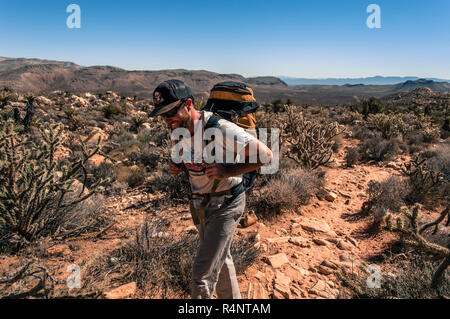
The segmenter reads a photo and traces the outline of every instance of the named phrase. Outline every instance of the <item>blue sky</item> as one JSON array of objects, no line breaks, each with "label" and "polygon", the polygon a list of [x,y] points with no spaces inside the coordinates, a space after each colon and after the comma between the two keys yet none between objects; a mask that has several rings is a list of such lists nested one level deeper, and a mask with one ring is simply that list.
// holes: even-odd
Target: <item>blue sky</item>
[{"label": "blue sky", "polygon": [[[421,0],[317,0],[313,1],[291,0],[213,0],[129,1],[115,0],[47,0],[35,1],[13,0],[0,0],[0,56],[36,58],[71,61],[81,65],[111,65],[131,70],[150,70],[184,68],[197,70],[201,69],[222,73],[237,73],[245,76],[278,75],[315,78],[336,77],[357,77],[379,75],[434,77],[450,79],[450,0]],[[81,6],[81,29],[69,29],[66,24],[67,17],[66,8],[71,3]],[[366,26],[367,6],[374,3],[381,7],[381,29],[370,29]]]}]

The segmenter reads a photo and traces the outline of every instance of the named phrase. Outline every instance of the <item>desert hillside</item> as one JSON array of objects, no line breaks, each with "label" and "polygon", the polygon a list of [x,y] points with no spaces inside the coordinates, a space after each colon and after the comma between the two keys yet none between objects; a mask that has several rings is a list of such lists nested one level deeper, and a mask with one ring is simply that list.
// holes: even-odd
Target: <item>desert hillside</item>
[{"label": "desert hillside", "polygon": [[21,93],[48,94],[56,90],[67,91],[77,93],[89,92],[95,94],[102,94],[110,90],[114,91],[123,96],[150,98],[155,87],[161,82],[173,78],[182,80],[191,87],[196,98],[200,100],[206,100],[210,90],[214,84],[223,81],[233,80],[247,83],[252,87],[259,102],[268,103],[278,99],[285,101],[289,99],[292,103],[303,105],[307,104],[312,105],[316,104],[329,105],[358,103],[362,100],[373,96],[379,98],[383,96],[400,92],[408,92],[420,87],[426,87],[439,92],[450,92],[450,84],[446,82],[438,82],[430,80],[419,80],[389,85],[303,85],[289,86],[283,81],[276,77],[271,76],[246,78],[238,74],[222,74],[201,70],[185,70],[129,71],[111,66],[95,66],[85,67],[69,62],[18,58],[20,59],[2,58],[0,62],[0,87],[7,86]]},{"label": "desert hillside", "polygon": [[[168,172],[169,140],[165,125],[161,119],[147,118],[154,106],[144,93],[158,82],[171,77],[181,77],[199,93],[207,94],[210,83],[225,79],[243,80],[254,84],[257,92],[266,86],[276,90],[295,90],[274,78],[244,79],[238,75],[221,75],[204,71],[173,70],[169,71],[131,72],[109,67],[81,67],[74,64],[0,60],[0,83],[10,86],[0,92],[0,297],[41,298],[188,298],[192,259],[197,243],[197,232],[191,220],[187,198],[189,194],[186,175],[170,176]],[[288,105],[281,101],[264,104],[257,113],[258,127],[281,129],[280,169],[275,175],[260,175],[255,185],[247,191],[247,210],[236,233],[232,250],[243,298],[436,298],[450,296],[449,257],[450,130],[448,114],[449,94],[421,87],[406,93],[392,93],[382,98],[361,99],[347,106]],[[41,95],[24,94],[22,90],[47,92]]]}]

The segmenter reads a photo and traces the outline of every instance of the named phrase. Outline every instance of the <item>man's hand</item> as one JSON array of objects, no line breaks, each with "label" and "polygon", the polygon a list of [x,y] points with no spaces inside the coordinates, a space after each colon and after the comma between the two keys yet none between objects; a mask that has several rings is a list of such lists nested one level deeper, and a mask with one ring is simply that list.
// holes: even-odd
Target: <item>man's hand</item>
[{"label": "man's hand", "polygon": [[170,175],[175,176],[181,173],[182,171],[182,169],[180,168],[171,161],[169,161],[169,169]]},{"label": "man's hand", "polygon": [[226,167],[220,164],[216,163],[210,163],[212,164],[207,164],[206,171],[206,173],[209,179],[221,180],[229,177],[232,175],[229,175]]}]

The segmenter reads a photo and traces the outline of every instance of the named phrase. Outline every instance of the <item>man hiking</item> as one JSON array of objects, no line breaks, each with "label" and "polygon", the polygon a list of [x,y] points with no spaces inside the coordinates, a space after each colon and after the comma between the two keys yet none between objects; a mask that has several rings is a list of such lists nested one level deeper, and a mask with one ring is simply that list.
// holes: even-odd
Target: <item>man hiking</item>
[{"label": "man hiking", "polygon": [[[212,298],[215,288],[218,298],[229,299],[237,299],[241,297],[230,249],[234,233],[245,208],[245,191],[242,181],[242,175],[255,170],[262,166],[268,160],[261,161],[258,153],[271,161],[272,153],[269,148],[242,128],[207,111],[197,111],[194,107],[194,100],[191,90],[181,80],[168,80],[160,84],[153,92],[154,103],[155,107],[150,116],[162,116],[170,130],[184,129],[189,135],[182,147],[180,154],[185,160],[180,164],[173,152],[170,167],[170,172],[173,176],[179,174],[185,169],[188,173],[192,191],[191,210],[194,223],[199,230],[200,243],[194,260],[191,287],[191,297],[197,299]],[[220,130],[214,140],[216,153],[218,152],[217,145],[226,149],[224,153],[229,153],[232,149],[234,154],[233,163],[207,162],[203,159],[203,152],[206,142],[201,135],[210,127]],[[195,142],[201,140],[200,152],[195,151]],[[246,157],[244,162],[240,156]],[[235,162],[238,157],[242,160]]]}]

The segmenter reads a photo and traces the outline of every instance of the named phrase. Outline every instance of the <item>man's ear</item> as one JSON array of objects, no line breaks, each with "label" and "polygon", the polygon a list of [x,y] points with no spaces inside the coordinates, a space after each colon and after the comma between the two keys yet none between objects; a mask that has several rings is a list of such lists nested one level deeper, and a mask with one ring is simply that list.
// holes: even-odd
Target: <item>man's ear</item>
[{"label": "man's ear", "polygon": [[190,98],[189,97],[186,101],[185,106],[186,104],[188,112],[190,111],[191,107],[192,105],[193,107],[192,99]]}]

